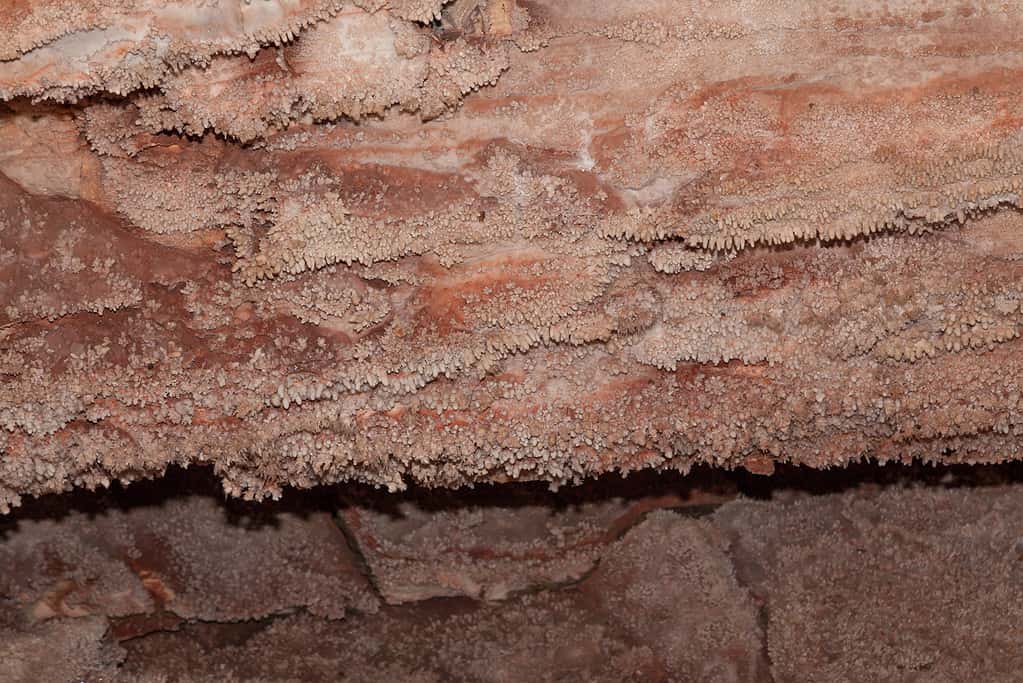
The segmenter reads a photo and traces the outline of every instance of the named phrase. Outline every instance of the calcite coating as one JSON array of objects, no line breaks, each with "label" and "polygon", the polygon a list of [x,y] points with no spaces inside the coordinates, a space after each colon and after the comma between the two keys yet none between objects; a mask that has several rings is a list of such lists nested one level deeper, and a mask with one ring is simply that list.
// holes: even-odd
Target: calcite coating
[{"label": "calcite coating", "polygon": [[829,468],[857,461],[994,462],[1021,457],[1023,274],[1023,9],[1001,1],[834,0],[592,2],[583,0],[181,0],[0,2],[0,118],[0,510],[24,496],[160,475],[171,464],[211,463],[230,495],[276,497],[284,487],[355,480],[392,489],[531,479],[561,484],[608,472],[654,468],[687,471],[697,463],[769,473],[777,461]]},{"label": "calcite coating", "polygon": [[[612,477],[562,491],[556,500],[536,484],[505,484],[496,492],[451,492],[431,504],[424,490],[362,492],[358,516],[351,514],[351,486],[287,492],[280,503],[224,500],[210,472],[191,482],[175,471],[163,479],[100,492],[74,492],[31,501],[0,522],[0,680],[18,682],[86,680],[153,683],[176,681],[330,681],[443,683],[739,681],[745,683],[825,681],[1017,681],[1023,658],[1018,644],[1023,636],[1023,471],[1018,467],[942,468],[937,472],[888,466],[794,475],[789,467],[772,479],[729,474],[741,493],[730,495],[704,477],[660,475],[648,496]],[[514,592],[444,593],[428,587],[464,588],[466,581],[442,583],[444,577],[517,587]],[[594,565],[583,575],[549,581],[560,562],[581,554]],[[428,549],[431,539],[441,551],[397,563],[394,550]],[[633,514],[613,519],[607,514],[627,502]],[[361,560],[356,553],[374,543],[381,547]],[[550,540],[557,528],[565,529],[566,544]]]}]

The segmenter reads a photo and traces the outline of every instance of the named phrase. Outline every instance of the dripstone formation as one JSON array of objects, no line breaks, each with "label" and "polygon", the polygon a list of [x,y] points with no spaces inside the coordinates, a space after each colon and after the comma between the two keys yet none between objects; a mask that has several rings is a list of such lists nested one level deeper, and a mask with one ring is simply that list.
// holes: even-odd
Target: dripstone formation
[{"label": "dripstone formation", "polygon": [[687,471],[696,464],[769,473],[778,462],[830,468],[856,461],[991,462],[1020,458],[1023,294],[1023,8],[1006,2],[736,0],[604,2],[548,0],[1,0],[0,13],[0,510],[17,506],[23,496],[160,476],[170,464],[211,466],[229,494],[253,498],[279,495],[283,487],[354,481],[389,488],[535,480],[560,484],[646,468]]}]

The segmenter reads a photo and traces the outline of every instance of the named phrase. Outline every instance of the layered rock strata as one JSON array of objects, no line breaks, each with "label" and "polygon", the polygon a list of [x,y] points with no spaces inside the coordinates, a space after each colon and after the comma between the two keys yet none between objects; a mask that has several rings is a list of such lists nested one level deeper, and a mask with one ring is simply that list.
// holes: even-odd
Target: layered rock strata
[{"label": "layered rock strata", "polygon": [[210,463],[234,496],[278,496],[282,488],[354,479],[390,489],[528,479],[564,484],[606,472],[654,468],[687,471],[696,463],[769,472],[777,461],[827,467],[858,461],[988,462],[1019,458],[1023,246],[1022,11],[1004,2],[664,2],[357,0],[351,3],[293,0],[5,2],[0,7],[0,140],[0,509],[16,505],[22,496],[160,475],[171,464]]}]

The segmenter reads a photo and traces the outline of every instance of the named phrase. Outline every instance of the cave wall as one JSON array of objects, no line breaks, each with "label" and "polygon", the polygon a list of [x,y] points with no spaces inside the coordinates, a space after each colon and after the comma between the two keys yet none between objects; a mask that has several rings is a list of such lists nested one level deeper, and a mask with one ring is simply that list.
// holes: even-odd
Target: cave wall
[{"label": "cave wall", "polygon": [[687,476],[644,471],[625,480],[609,476],[551,494],[542,483],[480,485],[475,491],[434,491],[413,487],[395,494],[352,485],[285,492],[280,502],[225,499],[210,468],[172,469],[165,478],[107,490],[42,496],[0,519],[0,680],[9,683],[63,682],[158,683],[207,681],[400,683],[735,682],[751,683],[963,681],[1016,682],[1023,662],[1023,538],[1023,469],[1013,466],[915,468],[860,466],[823,473],[784,467],[772,478],[704,469]]},{"label": "cave wall", "polygon": [[827,467],[859,461],[991,462],[1019,458],[1023,236],[1021,215],[1023,11],[1006,2],[743,1],[411,0],[1,1],[0,9],[0,195],[0,509],[18,504],[22,496],[160,475],[171,464],[209,463],[234,496],[278,496],[284,487],[352,480],[390,488],[538,479],[560,484],[607,472],[655,468],[686,471],[697,463],[769,473],[777,461]]}]

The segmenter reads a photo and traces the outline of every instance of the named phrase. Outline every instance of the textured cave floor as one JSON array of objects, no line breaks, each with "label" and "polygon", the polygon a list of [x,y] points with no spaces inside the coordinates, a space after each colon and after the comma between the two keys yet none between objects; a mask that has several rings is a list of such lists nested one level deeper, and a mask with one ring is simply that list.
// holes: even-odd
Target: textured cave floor
[{"label": "textured cave floor", "polygon": [[790,468],[767,477],[702,470],[685,477],[651,474],[603,479],[553,492],[538,484],[492,485],[457,491],[413,490],[399,497],[344,486],[289,492],[277,503],[247,503],[225,498],[209,470],[173,470],[163,479],[95,493],[77,492],[34,499],[0,522],[0,678],[4,681],[848,681],[1017,681],[1023,661],[1023,466],[943,467],[863,466],[823,472]]}]

